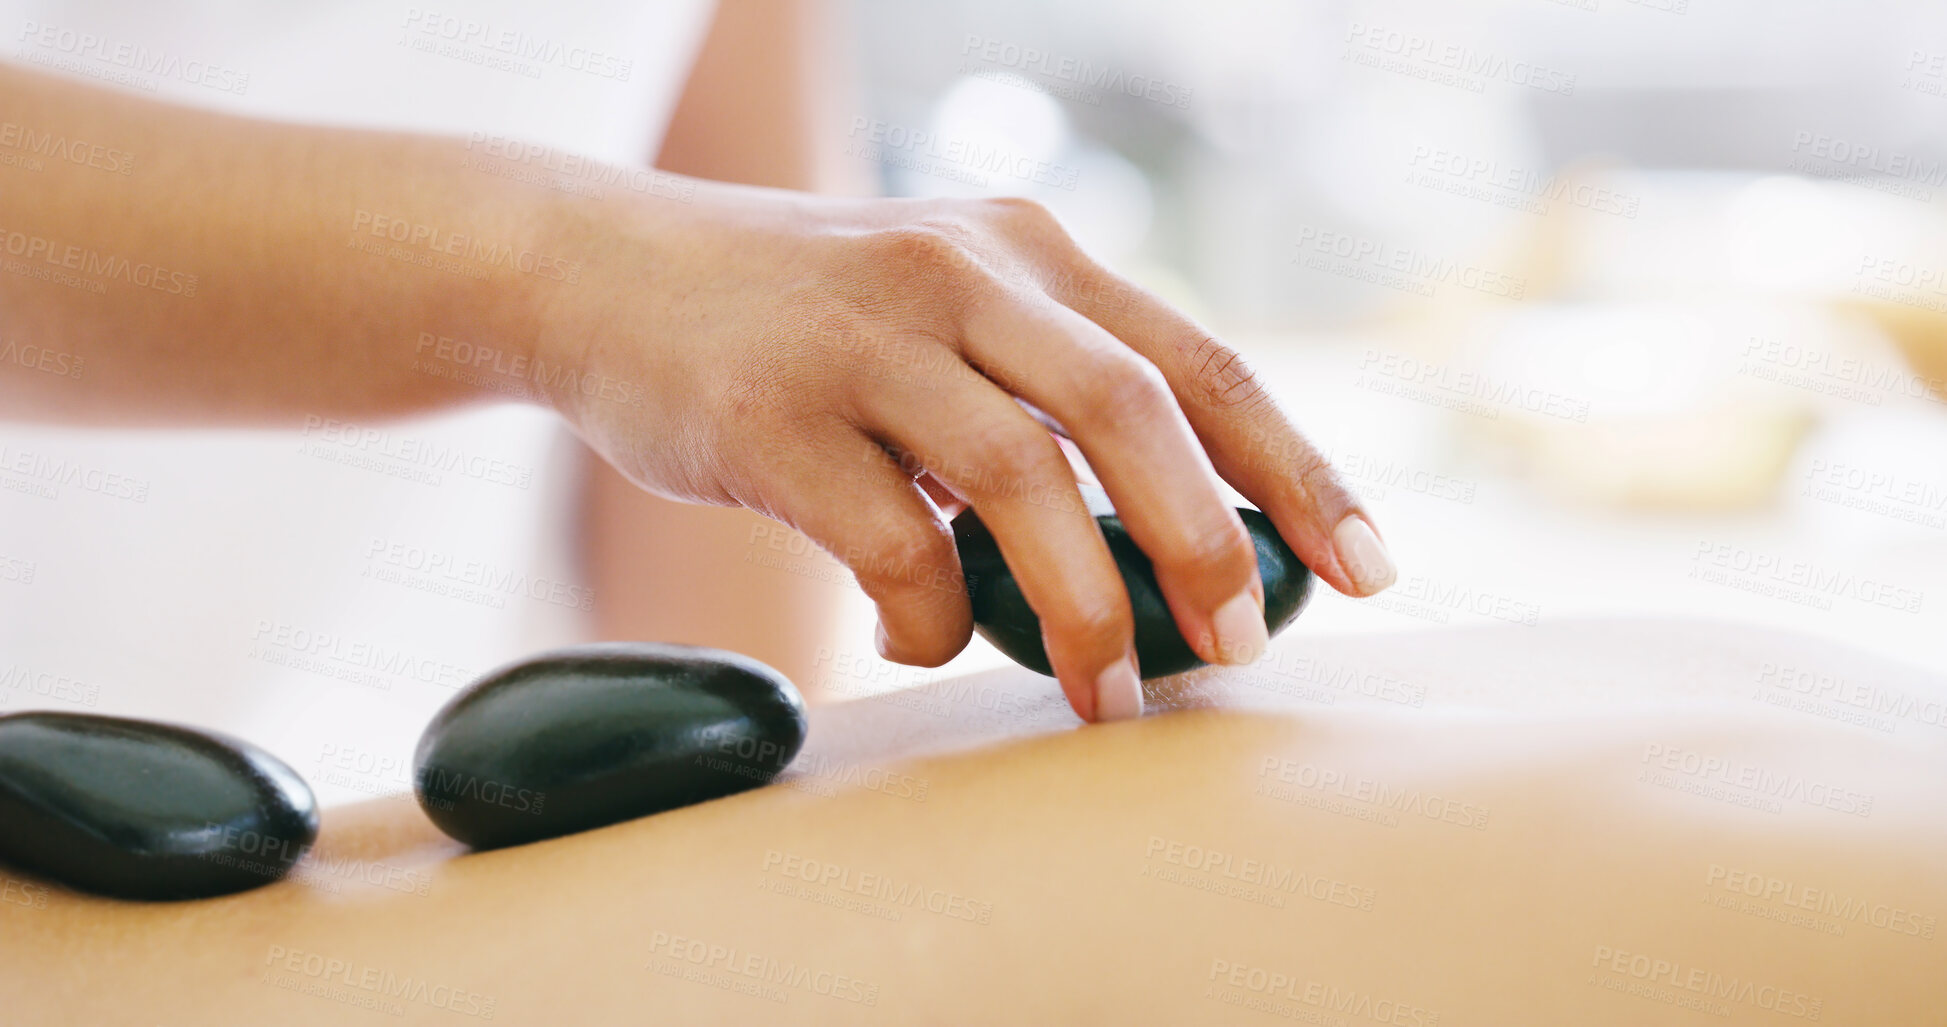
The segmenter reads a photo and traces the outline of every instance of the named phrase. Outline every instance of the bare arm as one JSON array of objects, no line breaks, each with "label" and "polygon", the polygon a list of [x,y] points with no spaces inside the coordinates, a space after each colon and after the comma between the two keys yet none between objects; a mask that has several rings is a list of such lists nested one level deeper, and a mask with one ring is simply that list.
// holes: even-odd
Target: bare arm
[{"label": "bare arm", "polygon": [[457,368],[451,344],[443,360],[425,338],[446,338],[532,360],[539,291],[566,289],[576,256],[545,238],[547,193],[467,170],[463,141],[383,133],[280,125],[162,104],[0,65],[0,117],[35,134],[50,134],[104,148],[102,167],[48,159],[41,170],[6,167],[0,195],[0,337],[81,361],[82,374],[64,379],[15,361],[0,365],[0,399],[8,417],[95,423],[291,424],[307,414],[394,415],[479,399],[481,389],[428,370]]},{"label": "bare arm", "polygon": [[1247,663],[1266,643],[1254,550],[1218,476],[1261,507],[1311,569],[1346,593],[1368,595],[1392,582],[1392,566],[1358,503],[1236,354],[1202,326],[1091,260],[1043,207],[1022,200],[853,200],[668,176],[591,201],[480,173],[463,141],[262,123],[162,105],[13,70],[0,71],[0,117],[42,132],[60,128],[135,156],[129,175],[78,164],[14,169],[0,200],[0,333],[85,360],[88,374],[67,380],[16,364],[0,376],[10,416],[130,423],[292,423],[307,415],[383,416],[509,393],[551,406],[630,481],[671,499],[750,508],[803,532],[850,567],[879,610],[882,652],[897,661],[937,666],[964,648],[973,628],[950,531],[913,471],[979,510],[1044,626],[1052,664],[1073,708],[1086,719],[1129,718],[1142,708],[1128,595],[1057,443],[1014,400],[1024,398],[1065,424],[1154,565],[1179,631],[1211,663]]}]

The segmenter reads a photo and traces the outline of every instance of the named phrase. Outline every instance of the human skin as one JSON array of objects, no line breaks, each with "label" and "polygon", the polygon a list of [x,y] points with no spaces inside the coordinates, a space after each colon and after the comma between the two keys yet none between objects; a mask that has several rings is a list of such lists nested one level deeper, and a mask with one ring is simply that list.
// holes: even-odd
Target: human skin
[{"label": "human skin", "polygon": [[[822,699],[816,656],[835,644],[844,605],[835,601],[849,585],[842,567],[813,553],[778,568],[761,559],[772,543],[804,551],[808,546],[782,526],[748,510],[688,504],[649,494],[597,457],[583,461],[578,537],[583,575],[594,596],[591,630],[595,638],[670,642],[722,648],[754,657],[785,673],[813,703]],[[870,195],[873,186],[865,163],[844,158],[840,144],[846,111],[858,108],[845,89],[847,64],[833,4],[819,1],[720,0],[653,163],[660,169],[695,178],[837,195]]]},{"label": "human skin", "polygon": [[670,177],[644,193],[620,188],[597,204],[467,169],[472,154],[461,140],[267,123],[177,108],[14,69],[0,69],[0,116],[137,155],[131,174],[57,162],[0,192],[0,227],[22,273],[0,274],[0,332],[86,360],[80,381],[10,367],[0,381],[9,416],[98,424],[295,424],[306,416],[385,417],[504,397],[507,375],[450,376],[487,350],[489,367],[544,370],[533,390],[628,480],[667,499],[748,508],[802,531],[846,563],[878,608],[884,656],[934,666],[964,648],[972,625],[942,507],[970,501],[993,530],[1043,624],[1059,681],[1075,711],[1092,720],[1140,712],[1127,595],[1057,443],[1014,399],[1030,401],[1068,430],[1153,562],[1180,630],[1210,662],[1245,663],[1265,645],[1252,550],[1218,476],[1262,508],[1313,571],[1344,592],[1367,595],[1391,582],[1391,566],[1364,513],[1237,355],[1200,326],[1088,258],[1044,210],[1027,201],[852,200]]},{"label": "human skin", "polygon": [[[8,871],[0,903],[0,1004],[11,1022],[308,1023],[527,1023],[1185,1023],[1274,1021],[1401,1025],[1927,1023],[1947,1000],[1939,919],[1947,913],[1947,759],[1940,679],[1832,643],[1735,625],[1624,622],[1281,640],[1263,663],[1150,682],[1153,713],[1136,722],[1086,729],[1026,671],[1011,669],[813,710],[811,740],[782,784],[537,845],[470,855],[437,834],[409,802],[385,800],[326,811],[321,845],[294,880],[195,904],[135,904],[78,896]],[[1886,728],[1791,705],[1823,681],[1862,682],[1897,700]]]}]

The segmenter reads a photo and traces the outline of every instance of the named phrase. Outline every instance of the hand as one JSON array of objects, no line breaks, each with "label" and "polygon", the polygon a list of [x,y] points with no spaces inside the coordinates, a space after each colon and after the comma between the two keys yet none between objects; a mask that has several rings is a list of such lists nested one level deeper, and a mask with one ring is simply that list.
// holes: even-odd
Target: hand
[{"label": "hand", "polygon": [[684,501],[744,505],[799,529],[846,564],[878,607],[880,653],[897,662],[935,667],[956,655],[970,639],[971,617],[946,516],[963,501],[980,512],[1041,621],[1055,672],[1077,714],[1093,721],[1138,715],[1142,703],[1127,594],[1056,439],[1016,398],[1036,406],[1072,436],[1155,569],[1178,626],[1204,660],[1248,664],[1267,646],[1254,552],[1239,518],[1220,492],[1219,475],[1267,513],[1312,570],[1345,594],[1368,595],[1392,583],[1393,567],[1362,509],[1236,353],[1178,311],[1092,262],[1041,206],[1022,200],[844,200],[704,183],[689,203],[630,200],[561,209],[562,249],[589,254],[580,286],[546,292],[537,356],[591,377],[645,388],[640,406],[564,388],[553,401],[597,450],[643,488]]}]

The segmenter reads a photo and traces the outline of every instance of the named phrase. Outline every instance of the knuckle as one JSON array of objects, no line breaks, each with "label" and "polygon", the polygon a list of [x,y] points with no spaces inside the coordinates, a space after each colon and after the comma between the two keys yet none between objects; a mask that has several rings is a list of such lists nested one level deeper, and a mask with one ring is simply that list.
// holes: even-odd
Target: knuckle
[{"label": "knuckle", "polygon": [[1268,397],[1261,379],[1240,353],[1211,336],[1204,336],[1190,348],[1187,365],[1191,373],[1191,382],[1196,393],[1207,405],[1219,408],[1246,411],[1261,405]]},{"label": "knuckle", "polygon": [[1018,196],[992,197],[983,201],[997,220],[1026,227],[1060,230],[1060,220],[1047,206],[1036,200]]},{"label": "knuckle", "polygon": [[1349,495],[1336,471],[1324,456],[1307,445],[1296,456],[1291,478],[1302,497],[1314,503],[1332,497]]},{"label": "knuckle", "polygon": [[937,581],[950,580],[957,566],[957,555],[950,535],[943,525],[917,526],[888,531],[872,545],[847,554],[845,562],[869,597],[879,600],[908,587],[924,586]]},{"label": "knuckle", "polygon": [[1096,600],[1061,604],[1042,618],[1046,627],[1052,635],[1061,639],[1068,645],[1078,647],[1088,652],[1120,652],[1133,632],[1132,616],[1126,604],[1119,602]]},{"label": "knuckle", "polygon": [[1017,243],[1017,255],[1028,259],[1028,264],[1021,272],[1022,277],[1040,280],[1058,280],[1078,275],[1080,266],[1089,263],[1082,249],[1056,214],[1041,202],[1022,197],[997,197],[981,201],[988,213],[986,220],[1001,235]]},{"label": "knuckle", "polygon": [[1037,431],[1009,426],[1001,429],[991,429],[975,435],[968,445],[975,466],[960,469],[953,484],[978,493],[993,495],[1027,495],[1027,485],[1039,476],[1048,463],[1052,442],[1048,437]]},{"label": "knuckle", "polygon": [[1155,561],[1176,573],[1198,577],[1222,577],[1221,572],[1243,566],[1247,560],[1255,567],[1253,542],[1236,515],[1225,515],[1218,524],[1164,543]]},{"label": "knuckle", "polygon": [[980,264],[972,248],[970,234],[964,228],[946,221],[927,221],[898,226],[877,233],[874,243],[876,262],[909,274],[914,273],[941,280],[961,279],[977,271]]},{"label": "knuckle", "polygon": [[1174,403],[1167,381],[1153,363],[1132,352],[1105,360],[1090,373],[1094,383],[1085,395],[1085,414],[1096,424],[1112,424],[1132,419],[1150,422]]}]

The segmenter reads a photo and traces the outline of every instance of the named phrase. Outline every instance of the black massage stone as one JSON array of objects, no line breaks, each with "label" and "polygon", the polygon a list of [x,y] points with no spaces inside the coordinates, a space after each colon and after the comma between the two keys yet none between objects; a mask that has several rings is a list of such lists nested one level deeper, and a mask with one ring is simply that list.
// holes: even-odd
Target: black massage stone
[{"label": "black massage stone", "polygon": [[171,725],[115,717],[29,711],[0,717],[0,860],[83,891],[123,898],[154,900],[199,898],[239,892],[282,878],[316,838],[318,819],[313,792],[292,768],[266,752],[240,740]]},{"label": "black massage stone", "polygon": [[784,676],[754,659],[716,649],[648,643],[600,643],[550,651],[497,670],[467,688],[434,717],[422,736],[415,755],[415,792],[424,811],[445,833],[480,850],[569,834],[716,798],[762,785],[781,772],[803,745],[808,725],[799,693]]},{"label": "black massage stone", "polygon": [[[1037,616],[1028,604],[994,537],[971,507],[956,517],[952,524],[977,632],[1017,663],[1044,675],[1052,675]],[[1082,492],[1119,569],[1131,601],[1138,663],[1143,678],[1163,677],[1205,665],[1182,637],[1158,585],[1151,562],[1131,538],[1101,489],[1084,485]],[[1296,618],[1309,598],[1313,575],[1278,534],[1270,519],[1258,510],[1239,508],[1239,514],[1254,543],[1265,596],[1265,620],[1269,633],[1274,636]]]}]

